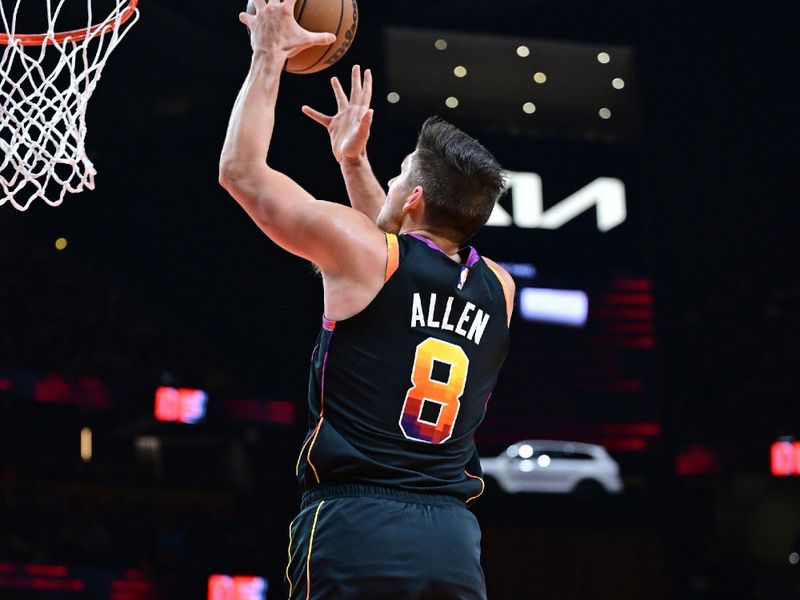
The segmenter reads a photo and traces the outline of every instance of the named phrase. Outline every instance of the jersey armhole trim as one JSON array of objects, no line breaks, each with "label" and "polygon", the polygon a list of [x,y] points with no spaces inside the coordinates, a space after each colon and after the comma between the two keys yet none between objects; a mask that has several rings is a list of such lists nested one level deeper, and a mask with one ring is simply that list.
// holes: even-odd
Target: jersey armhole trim
[{"label": "jersey armhole trim", "polygon": [[399,267],[399,248],[397,236],[394,234],[386,233],[387,253],[387,259],[385,273],[385,282],[389,280]]},{"label": "jersey armhole trim", "polygon": [[469,478],[476,479],[480,481],[481,487],[479,493],[467,499],[464,503],[468,504],[477,499],[484,493],[485,489],[485,482],[482,477],[471,474],[465,470],[464,472]]},{"label": "jersey armhole trim", "polygon": [[511,312],[513,309],[513,296],[509,304],[509,294],[510,290],[506,282],[499,271],[493,266],[491,262],[484,257],[484,260],[486,264],[494,274],[498,280],[501,285],[506,303],[507,320],[510,320],[511,316]]}]

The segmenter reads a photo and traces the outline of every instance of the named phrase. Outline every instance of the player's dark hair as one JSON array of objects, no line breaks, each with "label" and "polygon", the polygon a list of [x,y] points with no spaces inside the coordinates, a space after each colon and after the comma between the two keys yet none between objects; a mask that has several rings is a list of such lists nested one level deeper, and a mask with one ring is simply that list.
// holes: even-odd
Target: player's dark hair
[{"label": "player's dark hair", "polygon": [[424,123],[419,134],[411,178],[424,189],[426,212],[426,219],[431,227],[444,230],[459,244],[469,239],[487,222],[498,199],[505,189],[505,180],[502,167],[491,153],[476,140],[443,119],[431,116]]}]

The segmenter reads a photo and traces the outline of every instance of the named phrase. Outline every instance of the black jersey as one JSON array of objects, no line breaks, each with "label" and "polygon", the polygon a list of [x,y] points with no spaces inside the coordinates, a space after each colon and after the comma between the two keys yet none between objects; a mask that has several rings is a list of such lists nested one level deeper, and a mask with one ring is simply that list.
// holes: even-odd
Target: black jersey
[{"label": "black jersey", "polygon": [[387,282],[370,304],[356,316],[335,323],[325,319],[313,353],[309,389],[310,428],[295,468],[303,489],[332,484],[355,483],[379,485],[412,491],[454,495],[469,503],[483,493],[482,475],[473,436],[481,421],[508,347],[507,306],[501,279],[472,247],[459,264],[426,239],[410,234],[396,236],[388,234]]}]

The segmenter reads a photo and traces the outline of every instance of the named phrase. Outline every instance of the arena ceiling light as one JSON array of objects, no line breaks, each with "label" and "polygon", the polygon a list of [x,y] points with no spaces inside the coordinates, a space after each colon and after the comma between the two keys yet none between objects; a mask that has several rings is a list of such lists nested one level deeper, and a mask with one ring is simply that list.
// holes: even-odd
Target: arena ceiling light
[{"label": "arena ceiling light", "polygon": [[404,100],[394,104],[389,110],[418,118],[441,112],[445,105],[447,117],[463,125],[524,135],[566,137],[621,143],[634,143],[638,140],[641,116],[640,112],[634,50],[628,46],[554,41],[510,36],[390,27],[385,30],[387,88]]}]

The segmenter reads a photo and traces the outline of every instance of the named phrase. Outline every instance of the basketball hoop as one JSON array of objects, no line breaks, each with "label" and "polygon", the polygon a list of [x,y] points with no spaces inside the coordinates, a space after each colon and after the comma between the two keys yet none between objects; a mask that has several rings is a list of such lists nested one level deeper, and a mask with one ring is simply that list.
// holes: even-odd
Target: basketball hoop
[{"label": "basketball hoop", "polygon": [[0,46],[4,46],[0,60],[0,148],[2,155],[0,166],[0,206],[9,201],[17,210],[26,210],[37,197],[54,206],[60,205],[66,194],[94,188],[95,169],[85,150],[86,124],[86,109],[108,58],[139,17],[138,0],[110,0],[116,4],[107,17],[95,23],[93,19],[92,0],[87,0],[88,23],[85,28],[56,32],[56,23],[66,0],[44,0],[47,12],[47,31],[39,34],[21,34],[16,32],[18,14],[22,0],[14,0],[14,11],[8,14],[0,1],[0,14],[5,33],[0,33]]}]

